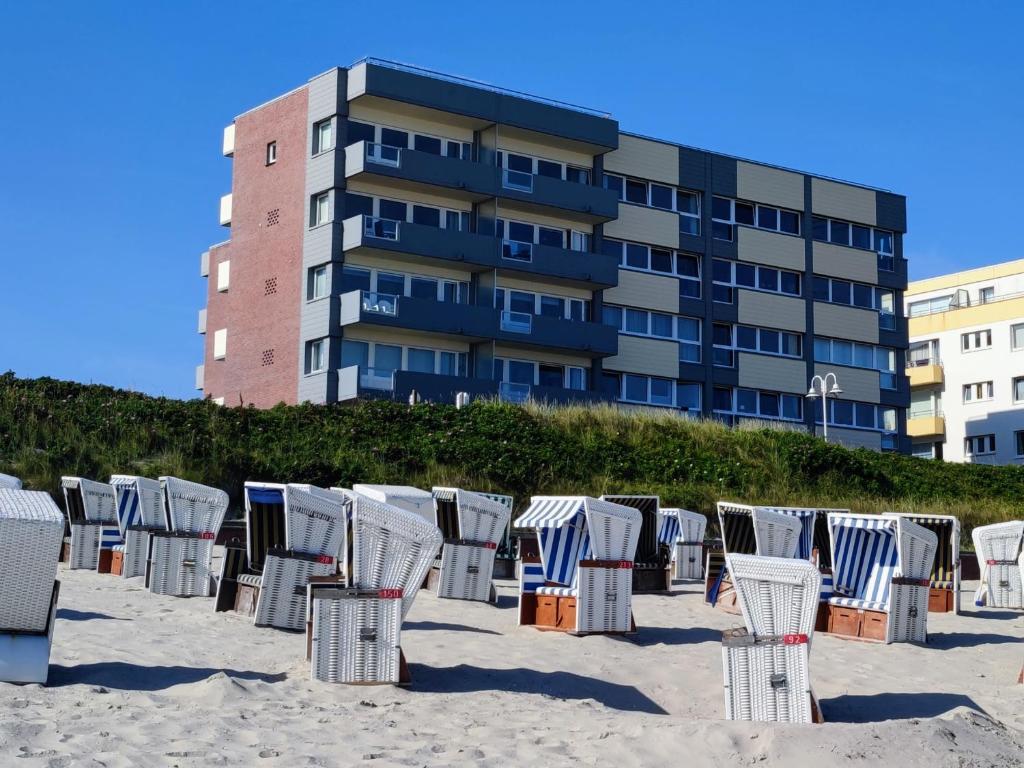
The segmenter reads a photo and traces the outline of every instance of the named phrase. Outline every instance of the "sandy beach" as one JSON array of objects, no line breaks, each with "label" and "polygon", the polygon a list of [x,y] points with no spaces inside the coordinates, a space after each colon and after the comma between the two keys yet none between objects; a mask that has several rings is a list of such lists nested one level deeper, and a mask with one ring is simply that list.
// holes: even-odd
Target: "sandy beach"
[{"label": "sandy beach", "polygon": [[499,582],[499,606],[441,600],[421,591],[402,632],[403,646],[414,676],[411,688],[327,685],[309,681],[302,635],[254,627],[239,615],[214,613],[212,599],[179,599],[148,594],[141,583],[62,567],[60,604],[47,687],[0,684],[0,764],[15,766],[154,766],[533,765],[695,766],[776,765],[1020,766],[1024,760],[1024,687],[1015,684],[1024,656],[1024,613],[974,609],[969,592],[962,593],[963,615],[929,615],[929,646],[867,644],[818,634],[812,650],[812,675],[827,723],[813,727],[723,722],[720,632],[741,619],[703,605],[697,585],[678,583],[672,596],[636,596],[633,608],[640,630],[634,638],[576,637],[516,627],[514,582]]}]

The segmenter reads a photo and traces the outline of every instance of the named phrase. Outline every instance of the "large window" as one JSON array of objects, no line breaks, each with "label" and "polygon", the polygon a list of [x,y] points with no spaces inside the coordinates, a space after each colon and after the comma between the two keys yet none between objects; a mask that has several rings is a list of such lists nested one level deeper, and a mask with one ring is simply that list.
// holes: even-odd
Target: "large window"
[{"label": "large window", "polygon": [[1024,377],[1014,377],[1012,381],[1013,395],[1013,399],[1015,403],[1024,403]]},{"label": "large window", "polygon": [[794,235],[800,235],[800,216],[799,212],[716,196],[712,199],[712,234],[715,239],[733,241],[736,236],[736,226],[743,225]]},{"label": "large window", "polygon": [[[507,169],[514,174],[524,174],[530,176],[543,176],[583,184],[590,184],[590,169],[558,161],[501,150],[496,153],[496,160],[498,167]],[[515,176],[510,174],[510,180],[515,181]],[[532,190],[532,180],[530,184]]]},{"label": "large window", "polygon": [[1024,431],[1014,431],[1015,449],[1015,455],[1018,457],[1024,457]]},{"label": "large window", "polygon": [[326,266],[312,267],[308,270],[307,292],[307,300],[313,300],[327,296],[329,291]]},{"label": "large window", "polygon": [[620,266],[629,269],[677,276],[680,280],[680,296],[686,298],[701,298],[701,265],[700,257],[696,255],[640,244],[607,239],[603,240],[602,251],[617,258]]},{"label": "large window", "polygon": [[996,441],[994,433],[984,435],[972,436],[964,438],[964,452],[968,457],[984,455],[990,455],[996,453]]},{"label": "large window", "polygon": [[733,367],[735,363],[735,351],[744,351],[789,357],[800,357],[802,353],[802,334],[785,331],[742,325],[731,326],[723,323],[715,323],[713,327],[714,339],[714,364],[723,367]]},{"label": "large window", "polygon": [[953,295],[946,295],[918,301],[910,302],[908,308],[908,315],[911,317],[923,316],[946,311],[951,307]]},{"label": "large window", "polygon": [[891,330],[895,328],[895,293],[891,290],[861,283],[819,276],[814,276],[813,292],[815,301],[818,301],[875,310],[880,313],[880,328]]},{"label": "large window", "polygon": [[715,302],[724,303],[733,303],[735,298],[735,289],[739,288],[797,296],[801,296],[801,275],[796,272],[731,260],[715,259],[713,263],[713,297]]},{"label": "large window", "polygon": [[616,192],[620,200],[631,203],[675,212],[679,214],[679,226],[682,233],[696,236],[700,234],[700,193],[653,182],[644,181],[606,173],[603,178],[605,187]]},{"label": "large window", "polygon": [[330,195],[327,191],[314,196],[311,208],[311,226],[318,226],[327,223],[330,219]]},{"label": "large window", "polygon": [[404,222],[452,230],[470,231],[470,215],[468,211],[451,209],[386,198],[374,197],[348,192],[345,196],[346,216],[363,215],[373,217],[374,221],[367,223],[366,235],[392,239],[397,238],[396,222]]},{"label": "large window", "polygon": [[306,343],[307,347],[305,373],[308,374],[318,373],[326,370],[326,346],[327,342],[324,338]]},{"label": "large window", "polygon": [[[829,425],[847,428],[871,430],[892,433],[897,431],[897,412],[895,408],[869,403],[828,398],[829,416]],[[821,424],[821,408],[816,404],[814,409],[816,423]]]},{"label": "large window", "polygon": [[680,361],[697,363],[701,362],[701,321],[695,318],[604,304],[602,322],[616,328],[624,334],[676,340],[680,342]]},{"label": "large window", "polygon": [[345,265],[342,269],[342,293],[359,290],[385,295],[426,299],[440,302],[465,304],[469,303],[469,282],[422,275],[418,275]]},{"label": "large window", "polygon": [[467,376],[467,353],[462,351],[405,346],[347,339],[342,340],[341,357],[341,368],[359,366],[360,386],[365,388],[389,390],[393,388],[393,373],[400,370],[451,376]]},{"label": "large window", "polygon": [[526,387],[535,386],[570,389],[582,391],[587,389],[587,369],[581,366],[563,365],[533,361],[502,358],[494,358],[494,377],[500,382]]},{"label": "large window", "polygon": [[347,141],[349,145],[361,141],[365,141],[399,149],[409,149],[453,158],[472,159],[472,147],[471,143],[449,138],[420,133],[382,125],[377,125],[349,120]]},{"label": "large window", "polygon": [[981,382],[962,385],[963,403],[971,403],[988,401],[993,399],[994,393],[994,387],[992,381]]},{"label": "large window", "polygon": [[871,227],[844,221],[814,216],[813,221],[813,236],[815,240],[825,242],[873,251],[890,256],[894,254],[894,237],[891,231]]},{"label": "large window", "polygon": [[991,329],[986,329],[982,330],[961,334],[961,349],[965,352],[969,352],[991,348],[992,344],[992,334]]},{"label": "large window", "polygon": [[510,312],[589,322],[591,318],[591,300],[552,295],[499,287],[495,289],[495,307],[500,310]]},{"label": "large window", "polygon": [[799,395],[757,390],[747,388],[715,387],[714,392],[713,412],[731,423],[740,418],[755,418],[775,420],[803,421],[803,398]]},{"label": "large window", "polygon": [[814,360],[819,362],[880,371],[880,387],[888,389],[897,389],[895,369],[895,349],[845,340],[814,337]]},{"label": "large window", "polygon": [[701,410],[701,384],[689,382],[675,381],[671,379],[606,371],[602,373],[601,392],[624,402],[665,407],[674,407],[693,414],[699,414]]},{"label": "large window", "polygon": [[529,222],[508,220],[499,218],[496,222],[496,236],[503,241],[503,258],[521,261],[532,261],[534,245],[543,245],[583,252],[589,252],[591,248],[591,233],[582,231],[550,227]]}]

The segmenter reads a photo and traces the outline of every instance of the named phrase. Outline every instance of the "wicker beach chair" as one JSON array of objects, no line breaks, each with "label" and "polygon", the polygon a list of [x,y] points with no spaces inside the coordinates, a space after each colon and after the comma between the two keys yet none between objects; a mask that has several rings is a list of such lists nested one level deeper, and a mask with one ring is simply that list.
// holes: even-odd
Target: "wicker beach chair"
[{"label": "wicker beach chair", "polygon": [[741,555],[727,555],[727,566],[732,577],[745,625],[745,629],[725,631],[722,649],[726,712],[726,719],[809,723],[820,719],[810,683],[808,655],[815,625],[822,577],[813,563],[796,559]]},{"label": "wicker beach chair", "polygon": [[160,477],[159,481],[163,490],[165,516],[169,523],[168,530],[155,530],[150,533],[146,576],[148,589],[153,593],[181,597],[210,596],[213,545],[226,513],[229,499],[226,493],[218,489],[172,477]]},{"label": "wicker beach chair", "polygon": [[884,642],[926,642],[929,589],[937,542],[935,533],[902,517],[830,513],[829,520],[834,565],[832,591],[827,608],[827,631],[834,634]]},{"label": "wicker beach chair", "polygon": [[540,546],[540,561],[545,583],[541,585],[527,575],[535,571],[535,563],[523,562],[520,586],[519,623],[539,628],[566,631],[576,634],[629,632],[635,629],[631,609],[632,581],[633,574],[632,559],[635,555],[642,515],[634,508],[588,497],[537,497],[532,498],[530,508],[512,524],[516,527],[536,529]]},{"label": "wicker beach chair", "polygon": [[437,525],[444,537],[439,566],[436,571],[436,588],[438,597],[489,602],[496,601],[496,593],[492,581],[497,547],[508,534],[512,506],[483,495],[454,488],[435,487],[431,490],[435,501]]},{"label": "wicker beach chair", "polygon": [[659,496],[646,495],[602,495],[600,500],[633,508],[639,511],[642,515],[632,581],[633,593],[667,592],[671,587],[670,559],[672,554],[669,549],[661,546],[659,535],[661,521]]},{"label": "wicker beach chair", "polygon": [[159,481],[139,476],[127,475],[112,475],[109,482],[115,492],[118,527],[121,543],[113,547],[111,572],[124,578],[145,577],[150,532],[166,530],[166,519],[163,508],[163,495]]},{"label": "wicker beach chair", "polygon": [[702,514],[679,508],[660,508],[661,522],[659,529],[659,544],[669,548],[674,566],[673,577],[680,580],[699,580],[703,578],[704,551],[704,538],[708,519]]},{"label": "wicker beach chair", "polygon": [[442,543],[441,530],[423,516],[352,491],[348,496],[351,506],[352,554],[352,584],[312,582],[307,587],[311,618],[310,639],[311,678],[319,681],[366,684],[408,683],[409,677],[400,646],[401,625]]},{"label": "wicker beach chair", "polygon": [[284,547],[272,547],[267,550],[259,586],[258,598],[253,620],[255,625],[300,631],[305,628],[307,613],[307,585],[315,579],[337,575],[340,557],[343,563],[341,571],[346,572],[343,553],[347,553],[347,532],[348,520],[343,493],[313,487],[290,484],[284,488],[285,540]]},{"label": "wicker beach chair", "polygon": [[0,490],[0,681],[15,683],[45,683],[48,675],[49,658],[56,615],[59,583],[55,580],[64,532],[64,516],[48,493],[5,488]]},{"label": "wicker beach chair", "polygon": [[1022,568],[1024,564],[1024,554],[1021,550],[1024,539],[1024,521],[1013,521],[976,527],[972,530],[972,537],[981,575],[981,583],[975,595],[975,602],[979,606],[1019,609],[1024,608],[1024,585],[1022,581]]},{"label": "wicker beach chair", "polygon": [[417,514],[431,522],[436,524],[434,498],[431,493],[409,486],[378,485],[370,484],[354,484],[351,491],[369,498]]},{"label": "wicker beach chair", "polygon": [[[64,476],[61,481],[71,535],[69,558],[69,568],[97,570],[101,563],[100,551],[102,545],[107,544],[111,547],[120,540],[117,524],[116,500],[113,488],[108,484],[77,477]],[[109,571],[110,549],[105,557],[105,570]]]},{"label": "wicker beach chair", "polygon": [[929,596],[929,612],[951,612],[959,613],[959,597],[961,577],[960,563],[961,530],[959,520],[954,516],[908,513],[897,513],[889,512],[884,515],[903,517],[935,533],[938,541],[934,564],[931,574],[931,580]]},{"label": "wicker beach chair", "polygon": [[22,481],[18,478],[11,475],[0,473],[0,489],[7,489],[18,490],[22,489]]},{"label": "wicker beach chair", "polygon": [[215,611],[235,611],[249,617],[255,616],[266,555],[270,548],[285,548],[285,509],[284,496],[286,484],[246,481],[243,487],[246,533],[244,543],[236,539],[226,543],[217,584],[217,591],[214,606]]}]

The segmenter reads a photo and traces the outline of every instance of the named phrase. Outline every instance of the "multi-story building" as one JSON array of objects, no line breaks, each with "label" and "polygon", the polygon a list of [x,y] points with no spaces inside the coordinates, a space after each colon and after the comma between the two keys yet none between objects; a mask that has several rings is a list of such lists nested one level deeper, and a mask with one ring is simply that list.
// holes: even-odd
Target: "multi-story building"
[{"label": "multi-story building", "polygon": [[905,294],[910,336],[907,372],[911,388],[908,430],[914,455],[959,462],[1020,463],[1024,458],[1024,259],[913,282]]},{"label": "multi-story building", "polygon": [[905,198],[895,194],[624,132],[604,113],[373,59],[316,76],[308,84],[241,115],[224,132],[224,154],[233,158],[233,190],[221,200],[221,223],[230,227],[230,239],[204,252],[202,274],[210,276],[207,307],[199,316],[207,347],[196,380],[205,395],[223,403],[336,402],[358,397],[418,397],[451,402],[458,392],[521,399],[530,396],[559,402],[607,400],[659,406],[726,419],[760,418],[814,428],[822,407],[804,398],[813,374],[836,371],[844,394],[829,401],[829,438],[874,448],[909,449],[904,437],[909,391],[902,373],[908,336],[903,315]]}]

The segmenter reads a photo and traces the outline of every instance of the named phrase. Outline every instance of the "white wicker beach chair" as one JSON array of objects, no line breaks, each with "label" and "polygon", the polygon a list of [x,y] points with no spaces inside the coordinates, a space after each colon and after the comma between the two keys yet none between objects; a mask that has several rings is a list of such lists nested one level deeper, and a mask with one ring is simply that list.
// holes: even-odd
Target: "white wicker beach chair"
[{"label": "white wicker beach chair", "polygon": [[828,601],[828,632],[840,635],[891,642],[926,642],[929,587],[937,540],[935,533],[902,517],[832,513],[828,516],[834,565],[832,595]]},{"label": "white wicker beach chair", "polygon": [[119,539],[117,524],[116,501],[113,488],[108,484],[77,477],[66,476],[61,478],[71,536],[68,568],[96,570],[100,564],[100,549],[106,542],[112,547]]},{"label": "white wicker beach chair", "polygon": [[746,628],[723,632],[723,666],[727,719],[803,723],[814,722],[817,709],[810,683],[808,655],[816,619],[821,583],[820,573],[813,563],[796,559],[727,554],[727,566],[731,574]]},{"label": "white wicker beach chair", "polygon": [[972,537],[981,575],[981,583],[975,595],[975,602],[979,606],[1019,609],[1024,608],[1024,585],[1022,581],[1022,569],[1024,565],[1024,554],[1021,549],[1024,538],[1024,521],[1013,521],[976,527],[972,530]]},{"label": "white wicker beach chair", "polygon": [[343,558],[342,572],[348,570],[342,554],[347,552],[347,517],[345,499],[342,493],[313,487],[290,484],[284,488],[285,542],[284,548],[271,548],[267,551],[259,586],[259,593],[253,620],[255,625],[300,631],[305,628],[307,613],[307,586],[312,578],[333,576],[338,572],[339,556]]},{"label": "white wicker beach chair", "polygon": [[113,475],[109,481],[115,492],[119,534],[123,542],[114,547],[115,558],[120,555],[120,576],[124,578],[145,577],[150,531],[165,530],[166,520],[163,509],[163,498],[161,486],[157,480],[131,475]]},{"label": "white wicker beach chair", "polygon": [[378,485],[370,484],[354,484],[351,490],[366,497],[419,515],[432,523],[436,524],[434,498],[432,494],[423,490],[409,486]]},{"label": "white wicker beach chair", "polygon": [[796,556],[803,527],[800,520],[794,516],[785,514],[767,508],[755,507],[751,512],[754,529],[757,553],[763,557],[792,558]]},{"label": "white wicker beach chair", "polygon": [[681,580],[700,580],[703,576],[703,545],[707,522],[707,518],[702,514],[679,508],[660,508],[661,524],[659,530],[659,542],[669,548],[674,566],[673,578]]},{"label": "white wicker beach chair", "polygon": [[928,514],[886,512],[885,515],[903,517],[936,533],[938,545],[932,570],[929,597],[929,612],[951,612],[959,613],[959,597],[961,581],[960,559],[961,531],[959,520],[953,516]]},{"label": "white wicker beach chair", "polygon": [[400,627],[442,543],[440,529],[422,515],[353,492],[349,496],[352,520],[352,584],[350,588],[337,584],[310,583],[307,589],[311,616],[311,676],[314,680],[349,683],[396,683],[409,681],[400,648]]},{"label": "white wicker beach chair", "polygon": [[147,565],[147,584],[151,593],[183,597],[210,596],[212,557],[214,543],[228,507],[228,495],[221,490],[172,477],[160,477],[159,481],[163,490],[166,517],[170,525],[169,530],[151,531],[149,538],[149,553]]},{"label": "white wicker beach chair", "polygon": [[606,495],[601,495],[600,500],[632,508],[638,510],[642,516],[633,568],[632,587],[634,593],[666,592],[671,589],[670,549],[660,547],[659,534],[661,524],[660,499],[657,495]]},{"label": "white wicker beach chair", "polygon": [[[455,488],[432,488],[437,510],[437,522],[443,534],[447,534],[441,552],[441,560],[437,578],[437,597],[446,598],[494,602],[495,594],[492,579],[497,548],[507,532],[511,515],[510,506],[482,495]],[[440,524],[454,506],[455,515],[453,530],[447,531]]]},{"label": "white wicker beach chair", "polygon": [[22,487],[22,481],[18,478],[11,475],[0,473],[0,489],[5,489],[20,490]]},{"label": "white wicker beach chair", "polygon": [[48,675],[49,658],[60,583],[55,581],[64,530],[64,516],[48,493],[0,488],[0,681],[16,683],[45,683]]},{"label": "white wicker beach chair", "polygon": [[[515,527],[537,529],[545,584],[539,587],[533,582],[521,581],[519,623],[549,629],[557,629],[578,634],[605,632],[625,633],[634,630],[631,608],[633,562],[643,517],[637,509],[589,497],[538,497],[532,497],[530,508],[513,523]],[[529,564],[523,561],[524,576]]]}]

